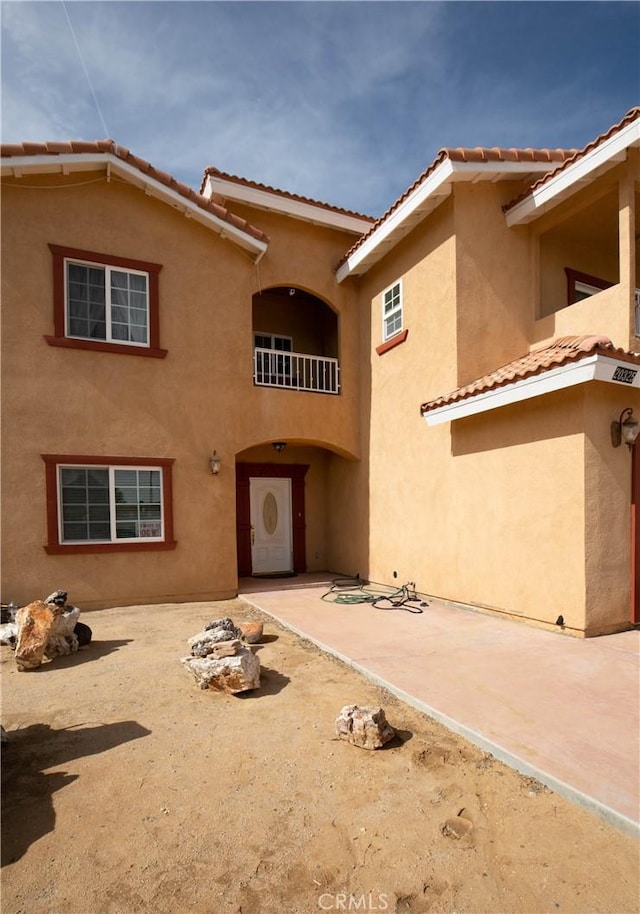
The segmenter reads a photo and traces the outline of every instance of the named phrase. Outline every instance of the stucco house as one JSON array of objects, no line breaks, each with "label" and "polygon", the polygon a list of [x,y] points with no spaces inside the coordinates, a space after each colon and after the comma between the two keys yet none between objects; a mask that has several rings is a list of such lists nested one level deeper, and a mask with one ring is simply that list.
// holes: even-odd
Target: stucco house
[{"label": "stucco house", "polygon": [[636,108],[582,150],[445,149],[379,220],[208,168],[198,193],[111,141],[28,144],[2,146],[3,599],[23,603],[63,585],[81,607],[229,598],[243,576],[329,570],[391,585],[412,581],[418,592],[527,620],[578,635],[604,634],[639,623],[639,542],[635,506],[640,491],[639,446],[626,445],[640,412],[640,305],[636,269],[639,230],[640,108]]}]

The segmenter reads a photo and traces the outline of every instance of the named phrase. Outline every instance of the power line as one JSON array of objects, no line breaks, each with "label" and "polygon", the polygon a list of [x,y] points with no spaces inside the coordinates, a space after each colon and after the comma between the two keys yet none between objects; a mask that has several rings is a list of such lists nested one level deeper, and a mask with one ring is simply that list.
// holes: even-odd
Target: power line
[{"label": "power line", "polygon": [[101,121],[104,132],[104,137],[108,138],[110,135],[104,118],[86,65],[72,24],[66,6],[65,0],[61,0],[62,5],[75,46],[83,68],[93,99],[97,111]]}]

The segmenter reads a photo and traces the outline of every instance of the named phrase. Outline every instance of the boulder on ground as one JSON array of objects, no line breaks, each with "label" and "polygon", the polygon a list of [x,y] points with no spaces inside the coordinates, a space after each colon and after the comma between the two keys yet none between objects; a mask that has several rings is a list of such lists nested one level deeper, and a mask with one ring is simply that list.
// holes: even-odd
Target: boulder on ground
[{"label": "boulder on ground", "polygon": [[205,626],[203,630],[187,640],[193,656],[204,657],[211,653],[214,645],[221,642],[228,642],[240,639],[242,635],[241,630],[235,625],[231,619],[227,618],[211,622]]},{"label": "boulder on ground", "polygon": [[235,624],[231,618],[227,617],[216,620],[213,620],[203,627],[206,632],[222,629],[230,632],[233,638],[239,638],[241,633],[239,628]]},{"label": "boulder on ground", "polygon": [[58,618],[62,615],[62,608],[52,603],[37,600],[19,609],[16,615],[19,631],[16,649],[16,659],[18,670],[23,671],[33,669],[39,666],[45,658],[45,653],[49,638]]},{"label": "boulder on ground", "polygon": [[361,707],[356,705],[344,706],[336,720],[336,732],[339,737],[359,747],[370,750],[381,747],[395,737],[395,729],[388,724],[383,708]]},{"label": "boulder on ground", "polygon": [[[182,661],[192,674],[202,689],[208,689],[233,694],[259,688],[260,684],[260,665],[258,657],[248,648],[241,645],[238,641],[233,656],[217,656],[213,653],[203,657],[193,656],[182,658]],[[228,642],[224,645],[220,645],[217,650],[220,651],[231,648],[232,642]]]},{"label": "boulder on ground", "polygon": [[52,659],[57,656],[70,654],[78,650],[79,646],[87,644],[91,641],[92,633],[90,627],[78,622],[80,609],[67,603],[67,592],[59,590],[49,595],[44,601],[35,601],[17,610],[15,619],[18,629],[16,641],[16,660],[18,669],[22,671],[36,668],[46,659]]}]

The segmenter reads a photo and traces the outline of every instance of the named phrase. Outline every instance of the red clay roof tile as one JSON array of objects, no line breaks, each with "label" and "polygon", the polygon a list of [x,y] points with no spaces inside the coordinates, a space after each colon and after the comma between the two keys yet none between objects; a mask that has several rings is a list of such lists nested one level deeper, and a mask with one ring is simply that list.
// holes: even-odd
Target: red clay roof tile
[{"label": "red clay roof tile", "polygon": [[609,338],[602,336],[584,335],[558,338],[546,346],[534,350],[480,378],[445,395],[422,404],[420,413],[424,414],[443,406],[469,398],[577,361],[589,355],[598,354],[607,355],[640,365],[640,355],[615,348]]},{"label": "red clay roof tile", "polygon": [[373,221],[373,217],[369,216],[347,209],[338,207],[327,203],[303,196],[224,172],[214,166],[209,166],[205,170],[200,189],[202,194],[206,184],[206,180],[209,175],[220,178],[229,182],[277,195],[295,201],[319,207],[328,211]]},{"label": "red clay roof tile", "polygon": [[342,265],[373,233],[410,195],[417,187],[447,159],[456,162],[485,162],[489,161],[502,162],[562,162],[575,154],[576,150],[552,149],[526,149],[494,147],[490,148],[479,147],[473,148],[465,148],[461,147],[449,148],[445,147],[440,150],[434,160],[387,210],[380,218],[375,221],[367,233],[359,238],[340,261],[338,267]]},{"label": "red clay roof tile", "polygon": [[81,141],[11,144],[1,144],[0,155],[3,159],[28,156],[40,156],[73,155],[85,153],[95,153],[112,155],[171,189],[203,210],[232,225],[259,241],[268,242],[268,237],[263,231],[241,218],[232,214],[226,208],[203,197],[190,188],[167,173],[156,169],[148,162],[132,154],[128,148],[119,145],[109,138],[93,142]]},{"label": "red clay roof tile", "polygon": [[622,119],[580,150],[574,150],[572,155],[556,167],[537,180],[531,187],[503,207],[503,211],[507,212],[556,175],[582,158],[602,143],[620,131],[640,117],[640,106],[636,106],[628,111]]}]

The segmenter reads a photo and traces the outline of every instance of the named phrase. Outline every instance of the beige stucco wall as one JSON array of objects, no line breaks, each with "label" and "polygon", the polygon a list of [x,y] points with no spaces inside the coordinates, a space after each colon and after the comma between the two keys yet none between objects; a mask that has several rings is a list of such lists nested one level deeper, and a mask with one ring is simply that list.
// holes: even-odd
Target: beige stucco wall
[{"label": "beige stucco wall", "polygon": [[[228,597],[236,592],[235,497],[235,454],[257,443],[290,439],[324,446],[353,458],[359,453],[357,352],[358,332],[353,290],[338,287],[332,270],[340,252],[351,243],[351,236],[290,221],[270,219],[269,234],[281,234],[257,267],[236,245],[123,182],[73,174],[74,188],[36,191],[4,185],[2,215],[3,371],[3,539],[2,598],[22,603],[61,587],[69,590],[70,599],[85,608],[128,603]],[[88,555],[47,555],[43,453],[174,458],[174,528],[178,545],[174,551]],[[49,347],[42,336],[53,333],[52,271],[48,243],[160,263],[160,346],[169,350],[165,360]],[[252,295],[271,284],[300,284],[329,303],[339,316],[344,395],[334,396],[255,388],[252,381]],[[324,554],[322,523],[310,536],[311,557]],[[223,462],[217,478],[209,474],[208,459],[215,447]],[[313,481],[322,471],[323,457],[314,463]],[[65,179],[48,177],[43,183],[60,183]],[[314,481],[312,493],[322,490]]]},{"label": "beige stucco wall", "polygon": [[640,414],[640,391],[599,383],[589,385],[585,391],[585,440],[586,604],[587,626],[590,632],[595,634],[618,630],[627,626],[631,617],[631,519],[630,515],[632,454],[625,444],[613,449],[611,439],[611,422],[618,419],[624,407],[633,407],[636,417]]},{"label": "beige stucco wall", "polygon": [[515,197],[514,181],[495,184],[486,182],[456,185],[454,213],[456,240],[456,292],[458,375],[455,387],[462,386],[524,354],[529,348],[527,332],[534,306],[534,289],[530,234],[528,227],[507,228],[502,206]]},{"label": "beige stucco wall", "polygon": [[[510,198],[510,189],[489,184],[455,187],[455,193],[359,282],[363,332],[369,317],[367,382],[363,384],[363,442],[368,438],[369,465],[361,469],[344,465],[330,478],[329,497],[332,509],[343,521],[337,534],[337,554],[348,559],[341,569],[389,585],[414,582],[420,592],[509,614],[552,627],[562,614],[567,632],[597,634],[605,623],[612,629],[629,625],[629,478],[620,475],[620,454],[605,443],[611,419],[606,410],[619,414],[629,391],[604,385],[578,386],[451,423],[428,427],[418,412],[420,404],[494,369],[530,349],[536,317],[538,263],[530,226],[506,229],[501,204]],[[407,341],[378,357],[374,349],[381,341],[381,292],[402,277]],[[565,333],[610,332],[611,320],[596,329],[566,320]],[[612,302],[612,314],[626,316],[620,297]],[[626,520],[616,525],[621,510]]]}]

